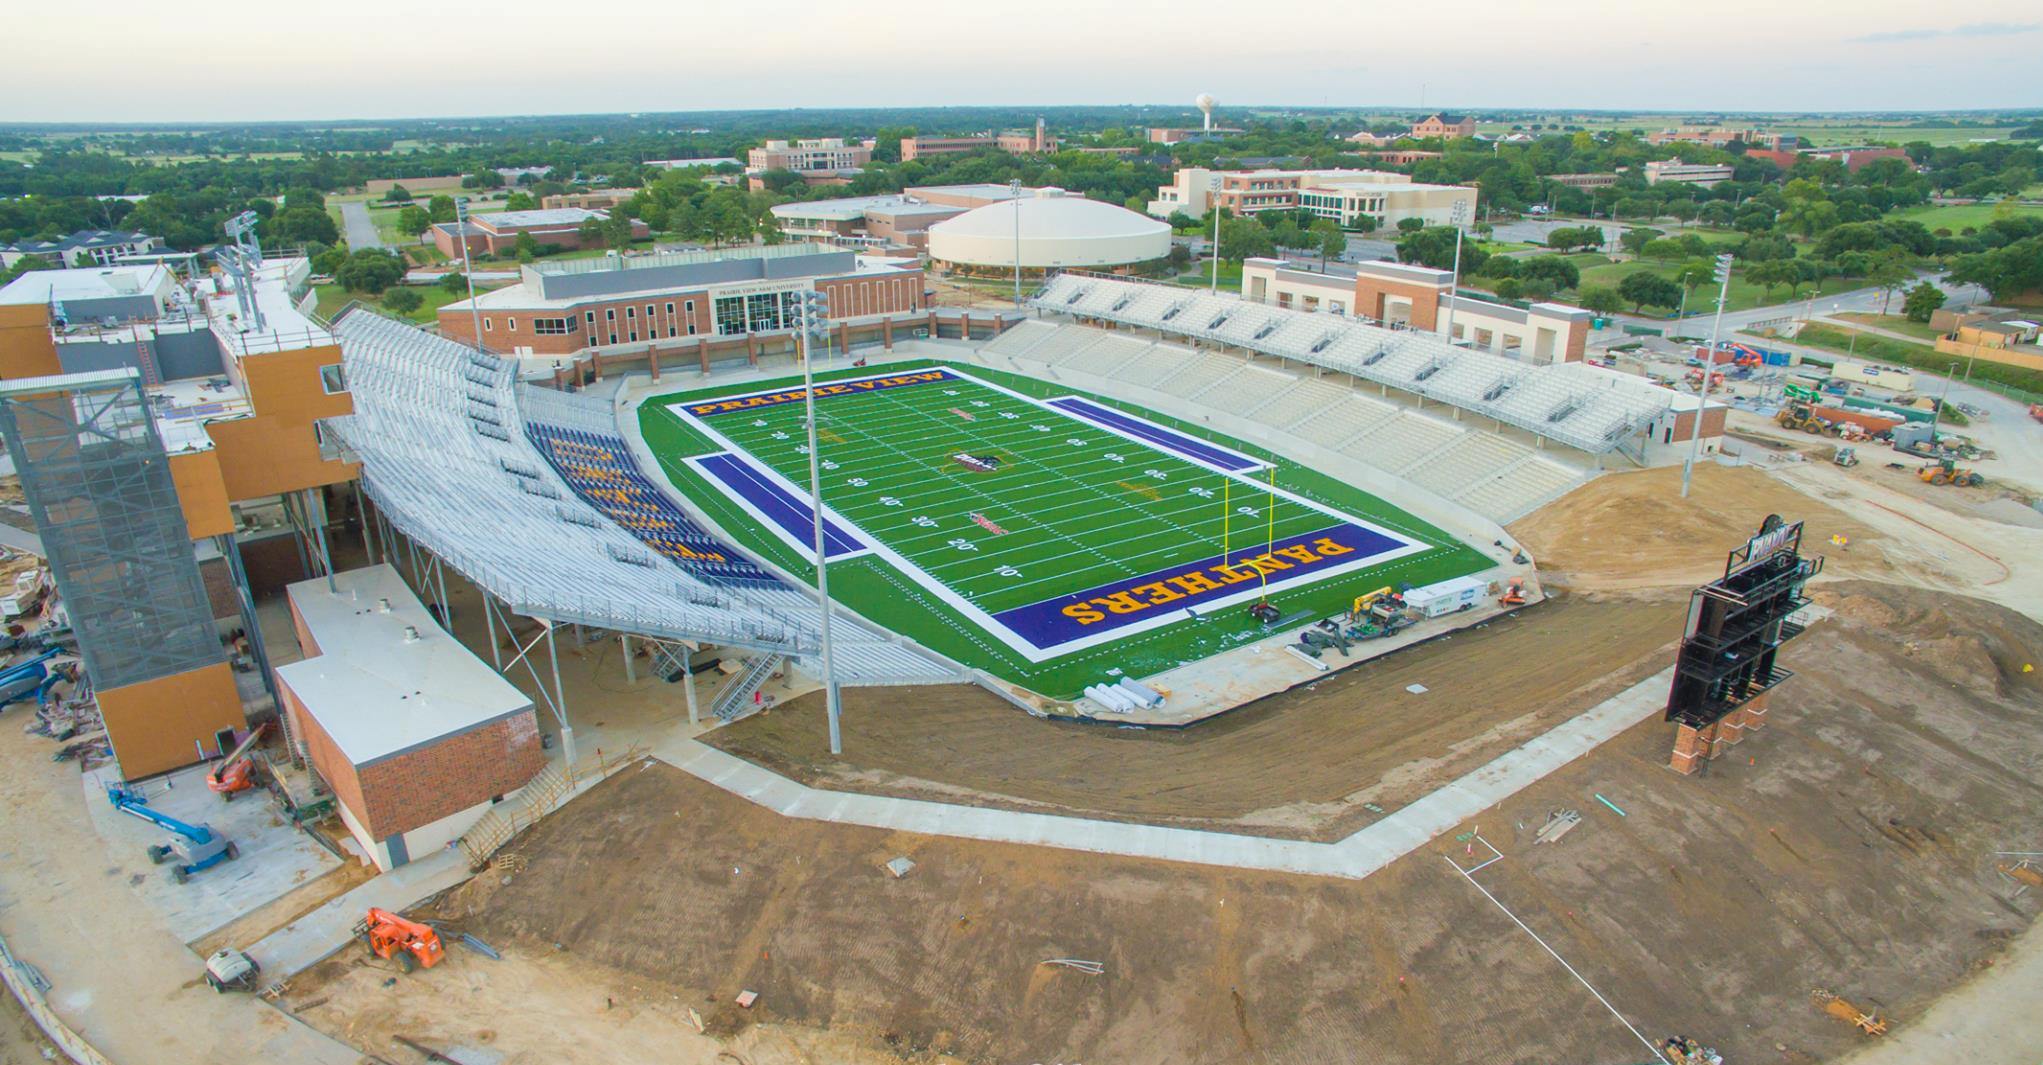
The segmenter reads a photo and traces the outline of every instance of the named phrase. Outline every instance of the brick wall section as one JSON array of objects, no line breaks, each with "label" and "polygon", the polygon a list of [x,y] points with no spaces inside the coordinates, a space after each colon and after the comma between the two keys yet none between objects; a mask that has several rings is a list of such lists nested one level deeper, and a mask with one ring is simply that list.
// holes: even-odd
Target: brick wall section
[{"label": "brick wall section", "polygon": [[1444,288],[1440,286],[1399,282],[1364,276],[1357,278],[1354,305],[1355,312],[1381,321],[1385,319],[1385,296],[1402,296],[1411,301],[1411,328],[1432,331],[1438,327],[1440,316],[1439,306],[1444,296]]},{"label": "brick wall section", "polygon": [[366,830],[378,841],[417,828],[523,787],[543,768],[544,758],[534,710],[529,710],[355,770],[366,809],[357,811]]},{"label": "brick wall section", "polygon": [[343,755],[327,733],[309,713],[284,679],[279,676],[278,691],[294,734],[305,747],[307,758],[340,802],[344,804],[360,823],[367,824],[363,819],[365,808],[361,785],[351,762]]}]

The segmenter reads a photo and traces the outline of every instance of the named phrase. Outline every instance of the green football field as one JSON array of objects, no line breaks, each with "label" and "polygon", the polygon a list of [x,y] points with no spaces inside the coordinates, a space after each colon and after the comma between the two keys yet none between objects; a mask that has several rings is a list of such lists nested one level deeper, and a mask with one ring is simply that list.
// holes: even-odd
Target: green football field
[{"label": "green football field", "polygon": [[[1361,592],[1388,584],[1423,584],[1488,568],[1489,560],[1382,499],[1200,428],[1048,383],[977,368],[908,363],[818,376],[818,428],[834,597],[863,616],[961,662],[1055,697],[1071,697],[1115,670],[1142,677],[1267,635],[1245,608],[1265,599],[1286,613],[1332,613]],[[654,397],[641,406],[640,427],[670,481],[739,544],[801,580],[813,581],[807,490],[809,470],[799,379]]]}]

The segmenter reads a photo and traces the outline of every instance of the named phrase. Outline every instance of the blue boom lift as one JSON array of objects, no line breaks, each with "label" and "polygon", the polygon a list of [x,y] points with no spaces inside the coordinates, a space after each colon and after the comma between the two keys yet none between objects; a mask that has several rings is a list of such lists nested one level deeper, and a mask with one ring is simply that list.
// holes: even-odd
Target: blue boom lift
[{"label": "blue boom lift", "polygon": [[174,856],[175,860],[170,869],[172,879],[179,884],[185,883],[190,875],[237,857],[238,848],[207,825],[193,826],[151,808],[140,791],[118,784],[107,786],[108,801],[117,809],[169,830],[175,834],[166,844],[147,848],[151,863],[161,864]]}]

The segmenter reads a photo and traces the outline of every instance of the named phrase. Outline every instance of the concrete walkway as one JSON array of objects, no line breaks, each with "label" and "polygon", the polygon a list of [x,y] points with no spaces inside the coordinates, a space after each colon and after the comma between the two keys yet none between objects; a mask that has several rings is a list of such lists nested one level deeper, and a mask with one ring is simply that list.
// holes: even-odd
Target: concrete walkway
[{"label": "concrete walkway", "polygon": [[1213,865],[1355,879],[1366,877],[1663,710],[1672,670],[1658,673],[1339,842],[1320,843],[982,808],[915,800],[813,789],[689,738],[655,749],[654,755],[716,786],[787,816],[930,834]]},{"label": "concrete walkway", "polygon": [[340,204],[344,230],[343,236],[350,248],[356,250],[385,247],[366,205],[359,202],[349,202]]}]

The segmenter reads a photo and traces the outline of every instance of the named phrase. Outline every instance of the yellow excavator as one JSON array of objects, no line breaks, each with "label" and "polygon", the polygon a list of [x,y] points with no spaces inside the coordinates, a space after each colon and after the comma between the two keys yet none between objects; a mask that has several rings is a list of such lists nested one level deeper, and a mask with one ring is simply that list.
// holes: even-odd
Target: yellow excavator
[{"label": "yellow excavator", "polygon": [[1386,586],[1354,598],[1349,618],[1352,623],[1370,619],[1372,607],[1392,597],[1394,593],[1392,587]]}]

